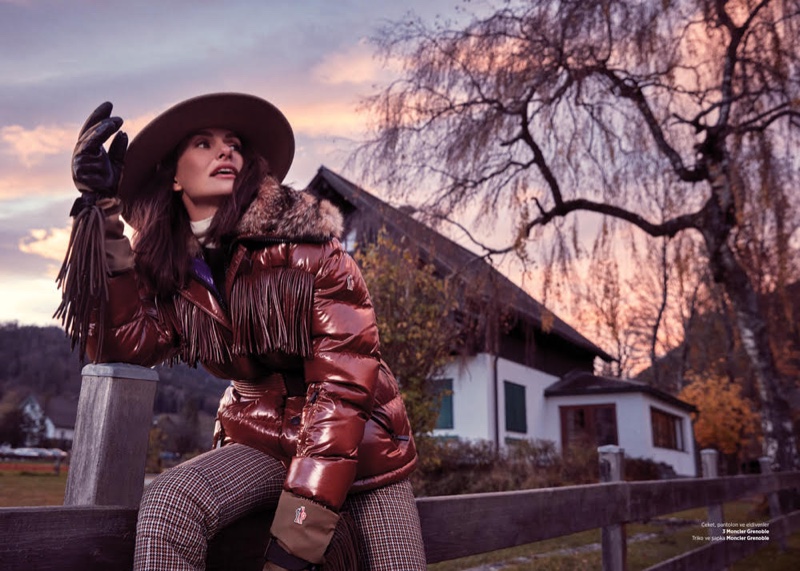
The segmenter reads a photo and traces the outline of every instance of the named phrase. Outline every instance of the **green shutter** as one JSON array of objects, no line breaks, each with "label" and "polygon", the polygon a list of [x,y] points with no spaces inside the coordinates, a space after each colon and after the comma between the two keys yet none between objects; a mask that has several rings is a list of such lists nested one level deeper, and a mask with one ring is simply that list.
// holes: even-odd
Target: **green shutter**
[{"label": "green shutter", "polygon": [[522,433],[527,433],[527,419],[526,410],[525,387],[521,385],[504,380],[505,411],[506,427],[507,431]]},{"label": "green shutter", "polygon": [[439,413],[435,427],[437,429],[454,429],[453,398],[453,379],[442,379],[437,381],[437,388],[442,392]]}]

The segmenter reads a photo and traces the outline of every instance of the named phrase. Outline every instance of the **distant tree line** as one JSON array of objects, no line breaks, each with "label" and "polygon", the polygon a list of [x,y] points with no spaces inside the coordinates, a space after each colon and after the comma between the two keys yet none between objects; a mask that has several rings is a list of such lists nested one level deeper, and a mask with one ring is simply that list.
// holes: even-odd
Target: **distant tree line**
[{"label": "distant tree line", "polygon": [[[44,327],[7,322],[0,324],[0,403],[13,392],[30,391],[43,407],[52,396],[76,397],[80,394],[82,362],[70,349],[70,343],[62,329],[54,326]],[[221,395],[228,383],[215,377],[200,368],[177,365],[172,367],[158,366],[159,380],[154,407],[154,416],[170,415],[170,428],[174,433],[172,438],[166,440],[169,445],[180,448],[181,453],[205,449],[211,436],[198,433],[205,429],[196,422],[199,414],[214,415]],[[22,444],[25,433],[30,431],[25,416],[17,409],[6,406],[0,408],[0,442],[18,446]]]}]

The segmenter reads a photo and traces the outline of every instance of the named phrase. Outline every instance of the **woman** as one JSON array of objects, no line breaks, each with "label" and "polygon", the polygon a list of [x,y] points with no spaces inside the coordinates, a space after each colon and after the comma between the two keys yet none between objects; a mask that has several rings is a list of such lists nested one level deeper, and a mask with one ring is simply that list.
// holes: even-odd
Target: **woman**
[{"label": "woman", "polygon": [[[106,152],[103,145],[123,124],[107,103],[99,106],[83,126],[73,157],[73,178],[82,195],[73,208],[73,240],[60,278],[65,297],[59,312],[78,344],[96,361],[121,361],[148,366],[164,362],[201,363],[209,372],[233,382],[219,404],[214,449],[165,473],[149,486],[142,501],[137,530],[135,569],[204,569],[207,539],[245,513],[273,506],[275,512],[264,570],[312,569],[323,563],[335,527],[344,511],[353,516],[358,559],[365,569],[408,570],[425,569],[418,517],[407,477],[416,464],[416,450],[395,379],[380,358],[378,334],[369,295],[358,268],[339,242],[343,221],[335,206],[279,184],[291,165],[294,149],[293,131],[280,111],[259,97],[224,92],[197,97],[174,106],[149,123],[130,144],[120,131]],[[134,248],[122,234],[121,212],[135,230]]]}]

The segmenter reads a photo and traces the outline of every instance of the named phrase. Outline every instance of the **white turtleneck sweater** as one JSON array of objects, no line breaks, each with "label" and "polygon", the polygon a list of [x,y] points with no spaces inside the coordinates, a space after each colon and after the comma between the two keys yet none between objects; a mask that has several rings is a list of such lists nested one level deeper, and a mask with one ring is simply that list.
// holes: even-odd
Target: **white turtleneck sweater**
[{"label": "white turtleneck sweater", "polygon": [[214,245],[206,242],[206,235],[211,223],[213,219],[213,215],[200,221],[190,221],[191,230],[202,246],[209,247],[214,247]]}]

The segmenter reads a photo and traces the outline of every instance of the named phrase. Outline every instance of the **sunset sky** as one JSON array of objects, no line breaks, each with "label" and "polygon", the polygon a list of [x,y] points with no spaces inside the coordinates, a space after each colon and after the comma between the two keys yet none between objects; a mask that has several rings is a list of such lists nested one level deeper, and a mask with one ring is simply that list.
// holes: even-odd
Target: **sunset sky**
[{"label": "sunset sky", "polygon": [[[88,113],[105,99],[114,103],[114,113],[126,119],[124,128],[132,137],[148,120],[174,103],[201,93],[238,90],[266,98],[282,109],[295,129],[297,148],[295,162],[285,181],[303,188],[322,164],[347,176],[344,164],[354,143],[365,135],[366,117],[356,111],[359,100],[393,77],[391,69],[382,69],[367,38],[375,36],[382,25],[412,12],[429,20],[438,15],[458,19],[462,0],[413,0],[397,1],[355,0],[279,0],[211,2],[202,0],[146,1],[90,0],[0,0],[0,247],[0,321],[42,325],[57,324],[51,317],[60,299],[54,280],[69,234],[68,210],[76,195],[69,172],[70,155],[79,128]],[[481,2],[471,2],[470,9],[480,9]]]}]

